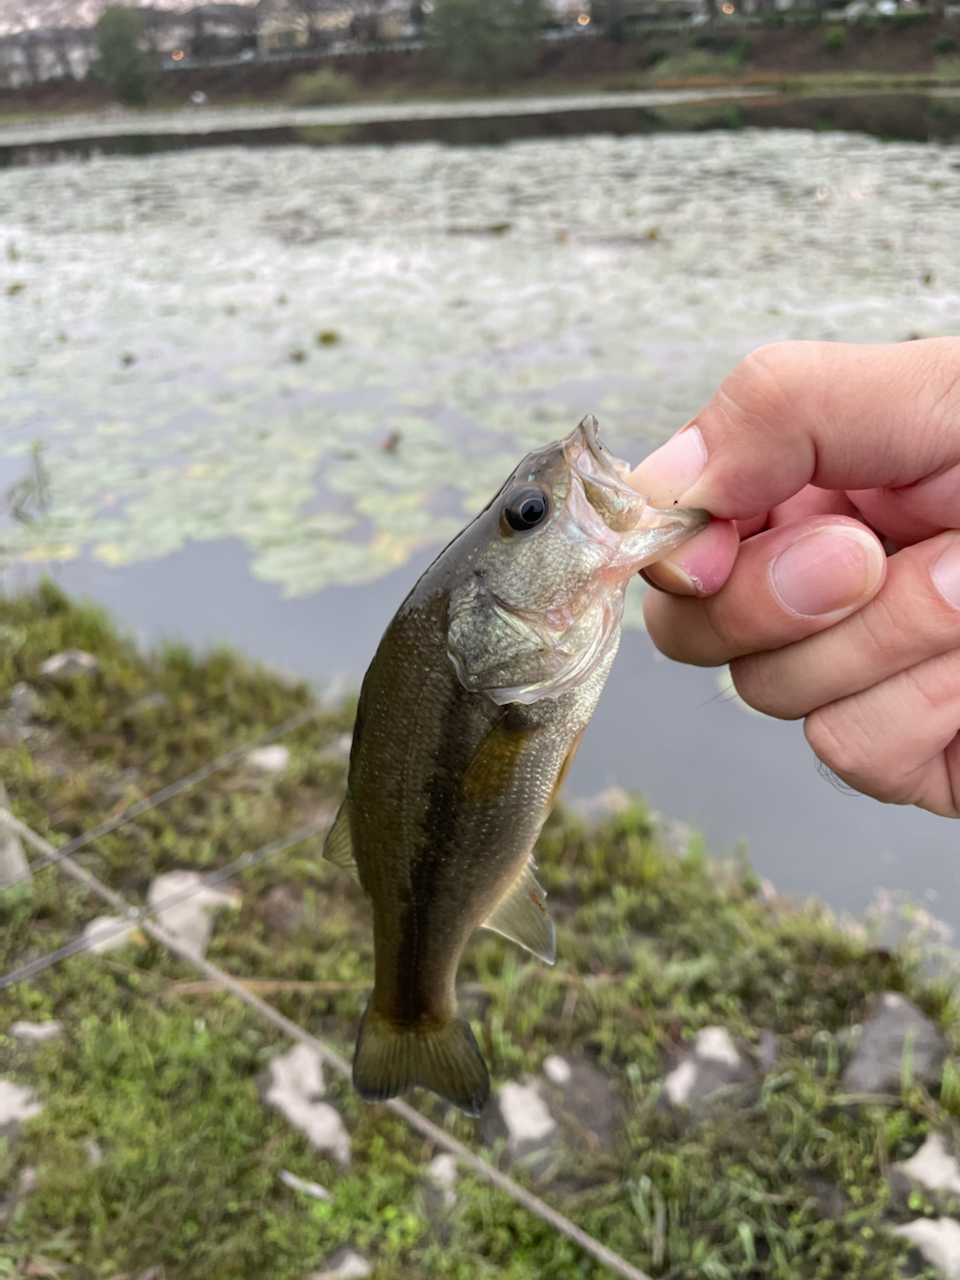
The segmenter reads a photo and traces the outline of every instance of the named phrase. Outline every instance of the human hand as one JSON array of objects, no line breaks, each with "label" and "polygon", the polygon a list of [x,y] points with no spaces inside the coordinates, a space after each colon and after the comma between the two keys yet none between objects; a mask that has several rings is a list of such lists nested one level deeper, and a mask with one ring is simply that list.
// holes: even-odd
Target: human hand
[{"label": "human hand", "polygon": [[818,758],[850,786],[886,802],[917,805],[946,816],[960,817],[960,337],[883,346],[793,342],[761,348],[736,367],[701,414],[633,471],[630,482],[659,506],[705,507],[717,518],[695,539],[644,573],[654,587],[645,600],[647,627],[658,648],[676,660],[702,665],[729,664],[736,689],[749,705],[781,719],[805,718],[805,734]]}]

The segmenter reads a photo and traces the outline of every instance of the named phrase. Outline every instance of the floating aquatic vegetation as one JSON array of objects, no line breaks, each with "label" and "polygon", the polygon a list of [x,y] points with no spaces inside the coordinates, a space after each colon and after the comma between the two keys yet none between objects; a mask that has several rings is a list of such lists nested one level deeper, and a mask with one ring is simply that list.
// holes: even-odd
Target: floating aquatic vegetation
[{"label": "floating aquatic vegetation", "polygon": [[29,522],[3,525],[0,553],[38,560],[71,557],[87,547],[109,565],[169,554],[190,539],[238,536],[254,551],[253,571],[295,593],[376,577],[459,527],[486,500],[524,451],[564,433],[591,409],[618,451],[633,459],[692,415],[738,358],[761,342],[789,337],[889,340],[958,329],[960,285],[953,212],[960,194],[957,148],[876,142],[856,136],[770,132],[520,142],[500,148],[227,148],[9,170],[0,193],[0,233],[22,288],[0,296],[0,459],[23,458],[42,440],[48,499]]}]

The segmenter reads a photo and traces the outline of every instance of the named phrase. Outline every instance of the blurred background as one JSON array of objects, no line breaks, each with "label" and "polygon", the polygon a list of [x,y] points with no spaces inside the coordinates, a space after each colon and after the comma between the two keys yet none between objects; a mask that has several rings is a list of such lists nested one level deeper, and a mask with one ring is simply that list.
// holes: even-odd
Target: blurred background
[{"label": "blurred background", "polygon": [[[356,689],[387,620],[441,545],[488,500],[521,455],[596,413],[605,441],[632,464],[694,414],[737,361],[758,344],[790,338],[885,342],[960,332],[960,7],[912,0],[857,0],[843,8],[784,0],[612,0],[590,5],[549,0],[262,0],[257,4],[108,6],[93,0],[0,0],[0,564],[7,592],[49,573],[71,594],[96,599],[147,645],[175,636],[201,648],[222,642],[330,690]],[[642,629],[639,594],[633,588],[623,647],[566,789],[575,799],[622,787],[703,831],[713,854],[748,853],[758,873],[780,889],[861,913],[880,890],[911,897],[954,926],[960,923],[960,864],[956,824],[846,794],[819,775],[799,727],[752,715],[732,696],[725,673],[682,668],[659,658]]]}]

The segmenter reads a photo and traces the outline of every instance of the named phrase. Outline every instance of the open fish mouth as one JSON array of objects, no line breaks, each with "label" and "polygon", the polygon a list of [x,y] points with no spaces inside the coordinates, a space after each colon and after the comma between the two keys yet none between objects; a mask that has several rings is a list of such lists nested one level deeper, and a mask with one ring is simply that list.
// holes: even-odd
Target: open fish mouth
[{"label": "open fish mouth", "polygon": [[563,443],[564,453],[569,465],[580,474],[626,487],[623,479],[630,470],[629,464],[614,457],[602,444],[599,439],[597,419],[591,414],[587,414]]},{"label": "open fish mouth", "polygon": [[[580,483],[572,486],[572,507],[578,523],[585,532],[603,542],[608,542],[610,533],[620,535],[643,530],[663,530],[667,542],[674,546],[674,531],[697,528],[707,521],[706,512],[662,511],[650,506],[647,496],[637,492],[626,479],[631,470],[629,464],[613,456],[599,441],[597,420],[588,414],[562,444],[571,475]],[[586,501],[579,499],[578,488]]]}]

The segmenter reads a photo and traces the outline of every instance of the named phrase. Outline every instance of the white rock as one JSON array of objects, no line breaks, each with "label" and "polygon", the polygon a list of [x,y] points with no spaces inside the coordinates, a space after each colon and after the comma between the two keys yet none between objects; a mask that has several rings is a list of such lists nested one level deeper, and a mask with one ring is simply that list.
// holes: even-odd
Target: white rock
[{"label": "white rock", "polygon": [[922,1218],[894,1229],[894,1233],[914,1244],[926,1260],[939,1271],[944,1280],[960,1280],[960,1223],[950,1218],[929,1219]]},{"label": "white rock", "polygon": [[293,1190],[302,1192],[316,1199],[326,1201],[333,1201],[333,1194],[319,1183],[301,1178],[286,1169],[281,1169],[278,1176],[285,1185]]},{"label": "white rock", "polygon": [[428,1177],[443,1194],[444,1202],[451,1207],[456,1201],[455,1189],[457,1178],[456,1160],[454,1156],[448,1153],[436,1155],[428,1166]]},{"label": "white rock", "polygon": [[690,1105],[694,1106],[710,1097],[716,1091],[743,1078],[751,1070],[738,1052],[727,1030],[720,1026],[711,1026],[700,1030],[695,1036],[691,1046],[676,1067],[665,1077],[664,1086],[667,1099],[674,1106]]},{"label": "white rock", "polygon": [[84,1149],[92,1166],[97,1167],[102,1163],[104,1155],[103,1149],[97,1141],[91,1138],[85,1138],[82,1143]]},{"label": "white rock", "polygon": [[340,1164],[349,1166],[351,1151],[350,1136],[337,1110],[327,1103],[315,1101],[325,1093],[320,1057],[306,1044],[297,1044],[285,1054],[275,1057],[270,1064],[271,1082],[265,1094],[266,1101],[277,1108],[293,1126],[305,1135],[315,1149],[329,1151]]},{"label": "white rock", "polygon": [[25,1120],[40,1113],[43,1105],[37,1101],[36,1096],[30,1088],[5,1079],[0,1079],[0,1127]]},{"label": "white rock", "polygon": [[664,1082],[664,1088],[671,1103],[675,1106],[685,1105],[690,1097],[697,1080],[697,1068],[695,1062],[691,1059],[686,1059],[666,1076]]},{"label": "white rock", "polygon": [[11,1025],[9,1033],[16,1040],[27,1042],[41,1042],[61,1034],[63,1030],[63,1024],[58,1020],[49,1020],[41,1023],[35,1023],[27,1021],[17,1021]]},{"label": "white rock", "polygon": [[[205,954],[212,935],[214,912],[223,907],[238,907],[240,900],[239,891],[205,886],[197,888],[202,879],[199,873],[191,871],[175,871],[156,877],[150,884],[147,895],[148,906],[156,912],[157,921],[181,942],[201,956]],[[181,901],[174,901],[167,907],[160,906],[164,900],[190,894]]]},{"label": "white rock", "polygon": [[[29,863],[19,835],[4,822],[0,820],[0,881],[4,882],[18,880],[30,881],[32,877],[29,868]],[[0,779],[0,807],[9,811],[10,803],[2,779]]]},{"label": "white rock", "polygon": [[510,1146],[514,1148],[525,1142],[538,1142],[546,1138],[556,1129],[557,1125],[539,1091],[537,1084],[521,1085],[514,1082],[507,1082],[500,1092],[499,1103],[502,1116],[508,1132]]},{"label": "white rock", "polygon": [[139,939],[140,935],[136,925],[120,917],[110,916],[101,916],[90,921],[84,928],[83,937],[87,951],[98,954],[122,947]]},{"label": "white rock", "polygon": [[362,1280],[372,1274],[373,1269],[370,1263],[352,1249],[345,1249],[340,1256],[338,1263],[334,1267],[313,1273],[311,1280]]},{"label": "white rock", "polygon": [[28,722],[36,711],[40,709],[42,705],[41,699],[28,683],[20,681],[12,688],[8,703],[8,708],[12,717],[24,723]]},{"label": "white rock", "polygon": [[704,1028],[696,1034],[694,1041],[694,1050],[697,1056],[703,1060],[719,1062],[732,1067],[740,1066],[742,1060],[733,1043],[728,1031],[723,1026],[712,1026]]},{"label": "white rock", "polygon": [[25,1166],[21,1172],[17,1185],[17,1196],[22,1197],[30,1194],[35,1190],[39,1180],[37,1167],[33,1166]]},{"label": "white rock", "polygon": [[543,1072],[552,1083],[559,1085],[564,1085],[570,1081],[572,1074],[572,1070],[568,1062],[562,1057],[558,1055],[552,1055],[543,1061]]},{"label": "white rock", "polygon": [[68,649],[47,659],[40,667],[41,674],[49,677],[82,673],[89,674],[95,671],[99,665],[98,659],[88,652],[77,649]]},{"label": "white rock", "polygon": [[252,751],[247,758],[248,764],[253,768],[265,773],[280,773],[288,766],[291,756],[290,749],[282,744],[271,744]]},{"label": "white rock", "polygon": [[321,1059],[318,1053],[310,1046],[304,1043],[298,1043],[285,1053],[275,1057],[270,1061],[271,1089],[276,1089],[310,1099],[322,1098],[326,1092]]},{"label": "white rock", "polygon": [[942,1135],[938,1133],[931,1133],[913,1156],[900,1164],[901,1171],[913,1181],[933,1191],[946,1191],[960,1195],[960,1164],[955,1157],[947,1152]]}]

